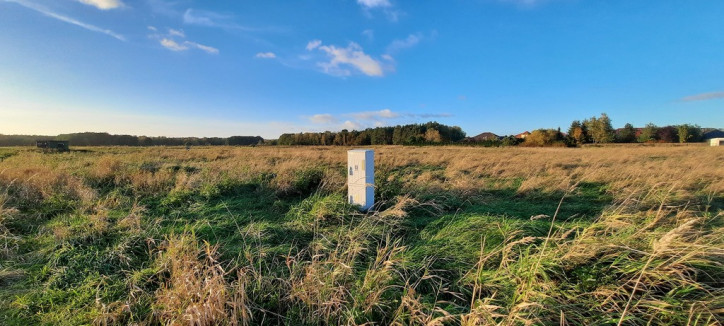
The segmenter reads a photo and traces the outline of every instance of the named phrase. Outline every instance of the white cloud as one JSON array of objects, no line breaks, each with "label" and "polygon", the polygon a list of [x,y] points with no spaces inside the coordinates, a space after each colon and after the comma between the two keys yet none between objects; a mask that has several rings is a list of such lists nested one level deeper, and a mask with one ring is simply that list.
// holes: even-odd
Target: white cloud
[{"label": "white cloud", "polygon": [[333,45],[322,45],[322,41],[315,40],[308,43],[307,48],[309,50],[318,49],[326,54],[330,61],[318,62],[317,65],[322,68],[325,73],[336,76],[348,76],[353,73],[348,68],[353,68],[368,76],[380,77],[384,75],[381,63],[374,59],[363,51],[362,47],[351,41],[346,48],[340,48]]},{"label": "white cloud", "polygon": [[186,46],[182,44],[180,44],[175,41],[171,39],[163,38],[164,39],[160,40],[160,44],[166,48],[173,51],[183,51],[188,50],[188,46]]},{"label": "white cloud", "polygon": [[390,0],[357,0],[357,3],[366,8],[381,8],[390,7],[393,5],[388,1]]},{"label": "white cloud", "polygon": [[316,114],[308,118],[309,121],[316,124],[326,124],[335,123],[338,121],[337,120],[333,115],[329,114]]},{"label": "white cloud", "polygon": [[372,120],[389,119],[396,118],[400,117],[400,114],[394,112],[389,109],[385,109],[377,111],[368,111],[348,114],[350,116],[360,120]]},{"label": "white cloud", "polygon": [[256,58],[268,59],[272,59],[277,57],[276,56],[273,52],[260,52],[255,55]]},{"label": "white cloud", "polygon": [[226,29],[231,30],[254,31],[258,31],[259,29],[243,26],[234,22],[234,16],[210,11],[198,10],[189,8],[184,13],[182,17],[184,24]]},{"label": "white cloud", "polygon": [[197,43],[189,41],[185,41],[181,43],[179,43],[171,39],[165,38],[160,40],[160,44],[166,48],[170,50],[179,52],[180,51],[185,51],[191,48],[195,48],[206,52],[210,54],[218,54],[219,50],[215,48]]},{"label": "white cloud", "polygon": [[717,92],[713,92],[697,94],[689,96],[687,96],[679,100],[686,102],[697,101],[711,100],[716,99],[723,99],[724,97],[724,91],[721,91]]},{"label": "white cloud", "polygon": [[157,33],[158,29],[152,26],[147,28],[155,33],[149,35],[150,38],[158,40],[161,45],[169,50],[179,52],[191,49],[197,49],[210,54],[219,54],[219,49],[210,46],[187,40],[177,41],[177,39],[184,39],[186,36],[183,31],[169,28],[167,34],[163,34]]},{"label": "white cloud", "polygon": [[381,58],[386,60],[389,61],[394,62],[394,58],[388,54],[383,54],[381,57]]},{"label": "white cloud", "polygon": [[152,12],[166,16],[173,17],[178,16],[181,14],[178,10],[174,8],[177,2],[168,2],[164,0],[147,0],[146,2],[150,7]]},{"label": "white cloud", "polygon": [[389,109],[357,112],[340,114],[318,114],[311,116],[303,116],[302,118],[312,123],[312,125],[305,128],[310,131],[337,130],[345,129],[356,130],[361,130],[367,128],[419,122],[420,119],[442,118],[453,116],[447,113],[401,113],[393,111]]},{"label": "white cloud", "polygon": [[355,122],[348,120],[342,124],[342,128],[344,129],[353,130],[358,130],[363,129],[362,125],[356,122]]},{"label": "white cloud", "polygon": [[423,39],[423,35],[420,33],[415,34],[410,34],[407,38],[399,40],[395,40],[391,42],[391,43],[387,48],[387,52],[393,54],[401,50],[413,47],[419,43]]},{"label": "white cloud", "polygon": [[320,40],[313,40],[307,43],[306,50],[310,51],[319,47],[322,43],[322,41]]},{"label": "white cloud", "polygon": [[169,28],[169,35],[184,38],[186,37],[184,32],[181,30],[177,30]]},{"label": "white cloud", "polygon": [[87,30],[108,35],[122,41],[126,41],[125,37],[112,31],[108,29],[104,29],[93,25],[82,22],[73,18],[58,14],[54,12],[43,6],[22,0],[4,0],[7,2],[11,2],[16,3],[22,6],[40,13],[44,15],[67,23],[78,26]]},{"label": "white cloud", "polygon": [[369,41],[373,41],[374,39],[374,31],[371,29],[365,29],[361,34],[366,37]]},{"label": "white cloud", "polygon": [[402,11],[395,9],[392,3],[388,0],[357,0],[357,2],[362,8],[364,13],[368,18],[373,18],[372,11],[377,10],[381,10],[390,22],[397,22],[400,16],[404,14]]},{"label": "white cloud", "polygon": [[528,8],[543,4],[545,2],[549,2],[553,0],[499,0],[500,2],[511,3],[518,6],[523,7],[528,7]]},{"label": "white cloud", "polygon": [[77,0],[80,2],[84,4],[90,5],[102,10],[107,10],[119,8],[125,6],[121,0]]},{"label": "white cloud", "polygon": [[189,8],[184,13],[183,18],[183,22],[187,24],[214,27],[218,25],[214,20],[220,17],[216,14],[208,12],[199,12]]},{"label": "white cloud", "polygon": [[187,41],[185,41],[184,44],[201,50],[206,52],[210,54],[218,54],[219,52],[220,51],[216,48],[209,46],[193,42]]}]

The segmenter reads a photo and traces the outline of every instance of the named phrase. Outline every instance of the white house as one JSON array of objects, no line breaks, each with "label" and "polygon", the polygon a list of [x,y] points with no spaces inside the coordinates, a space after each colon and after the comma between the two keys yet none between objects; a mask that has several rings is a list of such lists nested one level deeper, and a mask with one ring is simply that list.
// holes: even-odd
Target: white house
[{"label": "white house", "polygon": [[711,139],[710,140],[710,146],[724,146],[724,138],[713,138]]}]

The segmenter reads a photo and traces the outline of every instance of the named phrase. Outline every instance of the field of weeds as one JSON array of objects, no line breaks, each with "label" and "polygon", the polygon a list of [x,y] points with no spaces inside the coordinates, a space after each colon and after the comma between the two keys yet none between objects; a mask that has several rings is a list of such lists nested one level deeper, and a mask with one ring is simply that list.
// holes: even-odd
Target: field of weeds
[{"label": "field of weeds", "polygon": [[0,325],[128,325],[316,325],[321,324],[442,325],[722,325],[724,315],[724,149],[699,146],[662,147],[518,148],[402,147],[376,147],[376,207],[365,215],[346,204],[346,148],[225,147],[169,148],[90,148],[80,153],[42,154],[30,149],[1,149],[0,176]]}]

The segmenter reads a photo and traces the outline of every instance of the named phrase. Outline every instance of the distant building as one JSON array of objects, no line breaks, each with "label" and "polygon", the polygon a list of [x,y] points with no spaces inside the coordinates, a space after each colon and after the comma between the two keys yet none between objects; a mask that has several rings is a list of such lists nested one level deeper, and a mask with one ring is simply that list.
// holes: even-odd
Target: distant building
[{"label": "distant building", "polygon": [[717,129],[712,129],[714,130],[709,130],[704,132],[702,135],[702,140],[704,141],[708,141],[712,139],[719,138],[724,138],[724,131]]},{"label": "distant building", "polygon": [[525,139],[528,135],[532,134],[528,131],[525,131],[525,132],[517,134],[516,136],[515,134],[515,138],[520,139]]},{"label": "distant building", "polygon": [[36,146],[41,149],[45,152],[52,151],[63,152],[70,151],[69,146],[69,141],[49,140],[40,140],[36,142]]},{"label": "distant building", "polygon": [[713,138],[709,140],[710,144],[710,146],[724,146],[724,138]]}]

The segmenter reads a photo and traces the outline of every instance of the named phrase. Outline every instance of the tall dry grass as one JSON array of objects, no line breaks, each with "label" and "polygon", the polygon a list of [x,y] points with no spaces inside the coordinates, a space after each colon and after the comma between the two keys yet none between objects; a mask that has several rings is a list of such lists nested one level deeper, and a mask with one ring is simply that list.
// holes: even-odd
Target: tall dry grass
[{"label": "tall dry grass", "polygon": [[[0,256],[15,263],[34,257],[16,255],[21,243],[47,231],[65,248],[84,231],[80,246],[114,237],[139,236],[152,257],[142,271],[128,272],[128,301],[101,302],[96,322],[103,325],[136,322],[189,325],[285,323],[302,324],[493,325],[583,324],[656,325],[720,325],[724,319],[724,235],[722,207],[724,200],[724,153],[720,148],[651,146],[570,148],[494,148],[385,146],[375,148],[379,202],[372,212],[360,215],[344,204],[346,148],[329,147],[183,148],[126,148],[92,149],[97,152],[47,155],[26,151],[0,162]],[[563,206],[587,184],[596,184],[609,202],[596,215],[581,223],[566,223],[576,218],[542,212],[533,219],[549,222],[543,235],[530,235],[521,230],[503,233],[501,241],[480,234],[477,261],[466,265],[462,276],[436,267],[445,256],[414,261],[415,252],[425,252],[416,236],[416,219],[422,216],[432,219],[477,206],[491,205],[496,200],[559,197]],[[243,244],[228,246],[240,252],[224,252],[223,247],[206,243],[191,233],[158,237],[162,229],[150,224],[175,217],[176,211],[150,208],[148,202],[182,203],[191,195],[207,199],[232,197],[235,191],[256,191],[258,195],[279,198],[309,196],[273,221],[290,230],[312,234],[308,242],[292,244],[288,254],[273,254],[263,227],[253,223],[236,227]],[[148,314],[136,319],[134,305],[143,306],[146,299]],[[128,252],[122,248],[106,253],[117,260]],[[124,269],[134,270],[134,258],[122,258]],[[74,216],[82,216],[83,229],[72,225]]]}]

